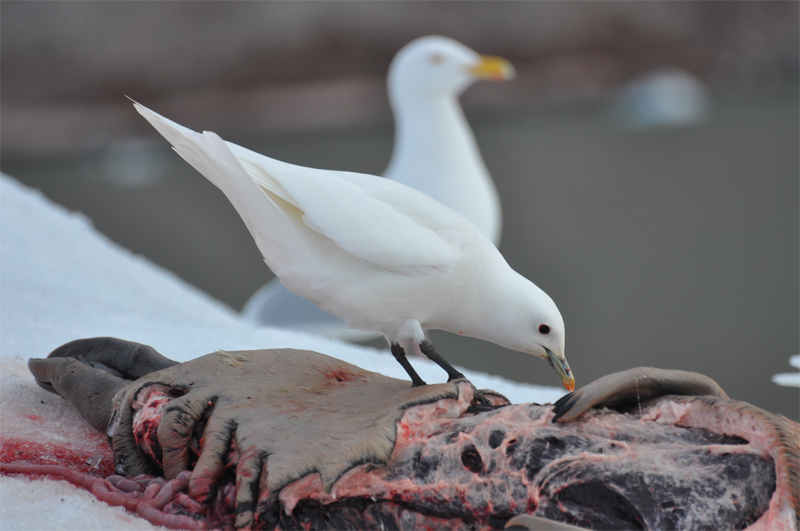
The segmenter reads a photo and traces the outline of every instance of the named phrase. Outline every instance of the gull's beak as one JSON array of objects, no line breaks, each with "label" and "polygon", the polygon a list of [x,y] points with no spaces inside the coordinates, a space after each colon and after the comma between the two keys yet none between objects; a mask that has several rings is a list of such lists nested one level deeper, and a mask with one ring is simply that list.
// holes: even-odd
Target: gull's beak
[{"label": "gull's beak", "polygon": [[500,57],[493,56],[481,55],[479,62],[468,70],[470,74],[480,79],[501,80],[508,80],[513,78],[516,72],[512,64],[508,61]]},{"label": "gull's beak", "polygon": [[575,388],[575,381],[568,363],[566,360],[561,360],[549,349],[545,347],[545,350],[548,356],[548,362],[558,375],[561,383],[568,391],[573,392]]}]

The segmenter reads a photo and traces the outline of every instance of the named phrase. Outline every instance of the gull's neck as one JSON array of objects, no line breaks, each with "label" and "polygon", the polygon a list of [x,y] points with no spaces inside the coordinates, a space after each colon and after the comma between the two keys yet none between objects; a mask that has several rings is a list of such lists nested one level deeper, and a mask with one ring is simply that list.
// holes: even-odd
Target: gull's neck
[{"label": "gull's neck", "polygon": [[395,90],[390,96],[395,119],[395,138],[393,155],[384,176],[413,187],[454,209],[472,221],[494,242],[499,241],[500,223],[499,197],[482,158],[473,134],[460,106],[456,94],[422,95],[412,93],[401,95]]},{"label": "gull's neck", "polygon": [[547,312],[552,302],[548,296],[534,284],[509,267],[500,254],[495,249],[495,253],[487,253],[480,268],[483,271],[469,282],[463,284],[458,303],[446,313],[444,320],[429,327],[478,338],[516,351],[528,351],[530,346],[527,335],[538,315]]}]

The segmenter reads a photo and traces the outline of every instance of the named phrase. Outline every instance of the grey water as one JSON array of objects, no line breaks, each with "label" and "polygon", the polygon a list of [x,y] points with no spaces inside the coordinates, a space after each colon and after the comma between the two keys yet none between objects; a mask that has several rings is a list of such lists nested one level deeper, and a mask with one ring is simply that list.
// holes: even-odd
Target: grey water
[{"label": "grey water", "polygon": [[[504,207],[504,232],[500,248],[511,266],[543,288],[557,303],[566,321],[566,352],[579,386],[606,374],[640,365],[700,372],[716,380],[730,396],[799,420],[800,390],[775,386],[771,375],[792,370],[787,359],[799,351],[799,234],[798,101],[795,93],[771,98],[716,100],[706,121],[694,125],[633,132],[620,127],[602,103],[469,116],[485,159],[498,187]],[[2,170],[71,209],[82,211],[111,239],[170,270],[237,310],[271,276],[242,221],[222,193],[186,164],[153,132],[151,137],[80,156],[47,157],[3,156]],[[388,160],[393,142],[391,124],[336,130],[228,139],[279,159],[308,166],[381,174]],[[476,340],[435,331],[430,335],[438,350],[453,364],[525,382],[557,386],[557,379],[544,361]]]}]

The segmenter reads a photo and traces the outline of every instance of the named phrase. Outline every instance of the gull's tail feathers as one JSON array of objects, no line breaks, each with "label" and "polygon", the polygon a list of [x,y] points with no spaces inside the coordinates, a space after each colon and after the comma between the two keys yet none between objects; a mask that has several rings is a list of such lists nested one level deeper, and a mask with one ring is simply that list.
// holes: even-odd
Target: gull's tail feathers
[{"label": "gull's tail feathers", "polygon": [[[136,110],[163,136],[167,139],[179,155],[220,189],[227,194],[226,188],[230,188],[228,183],[234,180],[231,176],[236,173],[240,177],[246,177],[245,181],[253,181],[248,172],[231,150],[231,146],[214,133],[207,131],[201,134],[191,130],[158,114],[138,103],[134,103]],[[259,184],[269,191],[285,200],[290,201],[288,196],[279,183],[263,172]],[[236,146],[240,151],[248,151],[243,148]],[[260,155],[253,153],[256,157]]]},{"label": "gull's tail feathers", "polygon": [[[238,212],[257,244],[268,265],[277,273],[284,263],[283,257],[298,252],[297,246],[303,246],[303,238],[277,238],[278,233],[294,232],[302,222],[302,212],[291,201],[289,196],[279,183],[262,171],[258,184],[230,148],[234,144],[228,144],[213,132],[197,133],[170,120],[135,102],[137,111],[163,136],[168,140],[179,155],[223,192]],[[294,249],[290,253],[286,246],[290,246]],[[237,146],[239,150],[248,151]]]}]

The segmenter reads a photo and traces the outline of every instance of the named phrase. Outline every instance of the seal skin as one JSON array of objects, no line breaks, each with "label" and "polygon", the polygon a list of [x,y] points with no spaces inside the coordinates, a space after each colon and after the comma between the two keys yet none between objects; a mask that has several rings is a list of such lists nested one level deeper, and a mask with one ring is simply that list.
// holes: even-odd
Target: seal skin
[{"label": "seal skin", "polygon": [[[659,528],[798,529],[798,424],[746,404],[729,400],[713,381],[693,373],[642,368],[606,377],[566,397],[556,405],[507,405],[503,398],[484,391],[494,406],[476,403],[474,388],[465,380],[444,384],[437,390],[387,378],[322,355],[305,351],[264,351],[219,352],[147,375],[134,382],[106,378],[111,374],[83,357],[77,366],[53,358],[30,365],[38,381],[78,398],[82,413],[96,414],[71,386],[102,381],[117,392],[113,407],[96,400],[90,404],[111,419],[114,452],[122,469],[130,475],[164,467],[164,476],[204,504],[192,506],[185,494],[178,515],[195,514],[180,526],[224,521],[258,529],[423,528],[473,528],[547,529],[553,519],[565,526],[642,529]],[[152,434],[148,446],[137,442],[134,432]],[[124,374],[99,354],[92,361]],[[212,516],[214,508],[232,511],[227,519]],[[74,377],[83,370],[98,377]]]},{"label": "seal skin", "polygon": [[[51,387],[70,400],[77,400],[78,411],[97,428],[106,429],[113,447],[117,474],[154,474],[160,461],[165,479],[171,480],[190,466],[190,440],[202,434],[201,451],[188,485],[191,497],[204,502],[213,498],[225,468],[225,460],[233,443],[238,452],[237,477],[237,526],[251,521],[261,481],[273,492],[308,474],[319,473],[327,490],[348,469],[363,463],[381,467],[390,459],[395,443],[397,422],[407,407],[459,396],[457,382],[412,388],[407,381],[390,378],[314,352],[286,349],[261,351],[217,352],[178,365],[153,356],[150,347],[130,348],[128,341],[112,348],[107,356],[102,355],[103,338],[58,348],[59,354],[81,356],[83,360],[53,357],[28,364],[40,385]],[[172,397],[156,430],[161,459],[146,454],[135,439],[133,425],[137,404],[141,409],[142,394],[150,391],[156,386]],[[134,355],[145,351],[143,371],[159,365],[168,365],[125,386],[125,381],[106,372],[109,366],[124,376],[135,373],[136,360],[126,359],[118,364],[117,352],[126,349]],[[83,390],[104,387],[99,404],[85,398]],[[93,353],[90,357],[80,351],[83,347]],[[89,362],[99,363],[102,367],[89,366]]]}]

